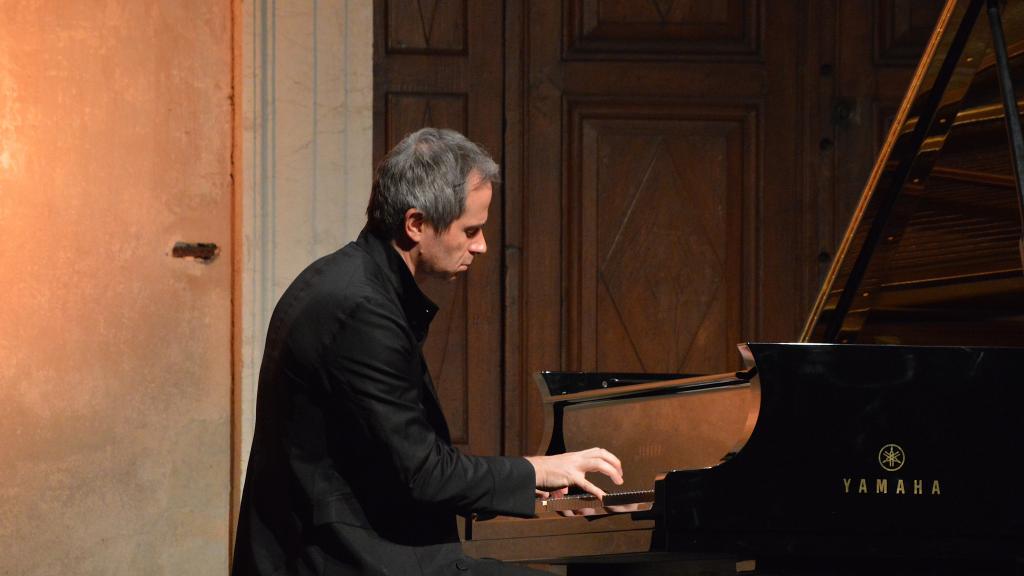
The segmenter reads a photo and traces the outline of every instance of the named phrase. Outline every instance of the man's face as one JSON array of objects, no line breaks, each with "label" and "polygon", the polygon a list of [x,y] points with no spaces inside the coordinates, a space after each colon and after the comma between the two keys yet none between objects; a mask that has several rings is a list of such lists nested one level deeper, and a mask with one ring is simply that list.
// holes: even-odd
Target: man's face
[{"label": "man's face", "polygon": [[430,224],[424,223],[424,232],[420,240],[420,259],[416,269],[417,275],[431,276],[452,279],[459,273],[467,270],[477,255],[485,253],[487,248],[483,229],[488,217],[488,210],[492,195],[492,186],[490,182],[481,182],[480,174],[472,170],[467,179],[467,192],[465,210],[451,225],[447,230],[439,234]]}]

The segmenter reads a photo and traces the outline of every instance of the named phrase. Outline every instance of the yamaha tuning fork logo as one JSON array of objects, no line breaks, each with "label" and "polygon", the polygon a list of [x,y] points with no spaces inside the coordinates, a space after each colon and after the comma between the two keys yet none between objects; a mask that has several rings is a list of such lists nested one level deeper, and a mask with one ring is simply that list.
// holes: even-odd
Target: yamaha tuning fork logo
[{"label": "yamaha tuning fork logo", "polygon": [[898,445],[890,443],[882,447],[878,454],[878,459],[879,463],[884,470],[888,472],[894,472],[903,467],[905,461],[906,455],[903,449]]},{"label": "yamaha tuning fork logo", "polygon": [[884,495],[925,495],[938,496],[942,493],[940,480],[936,479],[927,480],[923,479],[907,479],[893,474],[904,468],[907,460],[907,453],[900,445],[893,443],[887,443],[880,448],[877,454],[878,465],[882,468],[883,474],[877,477],[859,476],[842,477],[843,494]]}]

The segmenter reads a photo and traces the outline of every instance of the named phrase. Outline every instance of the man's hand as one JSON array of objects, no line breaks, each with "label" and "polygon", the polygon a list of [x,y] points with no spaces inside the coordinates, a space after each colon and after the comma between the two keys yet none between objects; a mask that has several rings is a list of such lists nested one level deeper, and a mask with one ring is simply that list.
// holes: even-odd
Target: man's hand
[{"label": "man's hand", "polygon": [[599,472],[611,478],[614,483],[620,486],[623,482],[621,463],[615,455],[601,448],[592,448],[586,450],[549,456],[530,456],[525,458],[534,466],[536,479],[536,488],[543,491],[555,490],[571,486],[577,486],[600,499],[604,496],[604,492],[585,478],[587,472]]}]

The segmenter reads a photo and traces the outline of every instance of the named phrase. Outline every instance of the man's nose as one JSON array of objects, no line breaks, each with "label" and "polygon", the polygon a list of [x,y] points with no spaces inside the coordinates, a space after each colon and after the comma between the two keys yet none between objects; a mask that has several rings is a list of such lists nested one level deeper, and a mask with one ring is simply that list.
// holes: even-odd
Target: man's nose
[{"label": "man's nose", "polygon": [[472,240],[474,240],[469,247],[469,251],[474,254],[481,254],[486,253],[487,249],[486,241],[483,230],[480,230],[476,237]]}]

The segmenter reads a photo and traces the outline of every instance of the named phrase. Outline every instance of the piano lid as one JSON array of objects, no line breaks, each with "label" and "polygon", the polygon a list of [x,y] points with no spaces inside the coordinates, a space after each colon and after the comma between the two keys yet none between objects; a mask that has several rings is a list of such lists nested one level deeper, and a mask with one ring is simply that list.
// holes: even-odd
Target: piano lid
[{"label": "piano lid", "polygon": [[[942,13],[867,184],[801,337],[801,341],[933,345],[1021,345],[1024,335],[1024,277],[1021,260],[1021,210],[997,75],[997,59],[984,0],[950,0]],[[1001,13],[1011,76],[1018,87],[1024,83],[1024,1],[1010,0]]]}]

